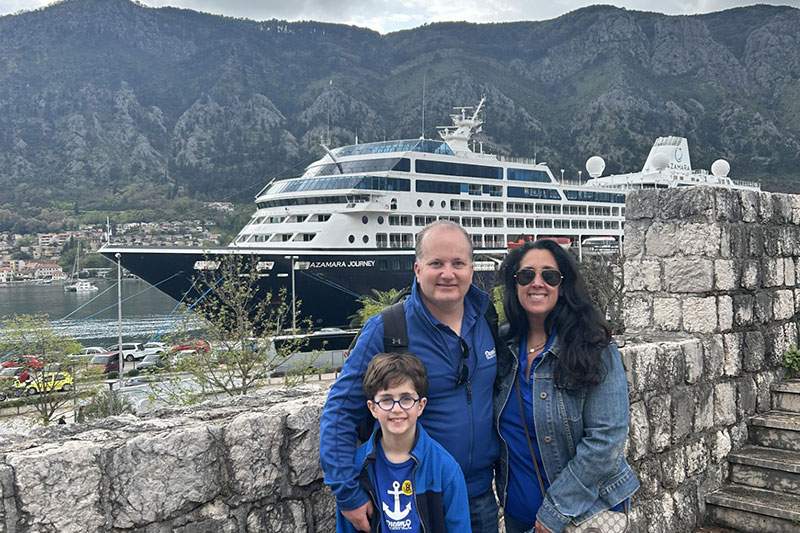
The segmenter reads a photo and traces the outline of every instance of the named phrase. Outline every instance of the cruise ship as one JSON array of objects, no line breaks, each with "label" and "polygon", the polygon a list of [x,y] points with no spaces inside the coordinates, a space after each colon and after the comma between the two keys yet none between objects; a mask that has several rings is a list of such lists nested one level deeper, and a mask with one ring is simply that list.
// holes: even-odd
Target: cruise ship
[{"label": "cruise ship", "polygon": [[263,287],[274,296],[284,286],[290,298],[302,301],[301,314],[317,327],[347,326],[358,307],[358,297],[377,291],[406,287],[411,283],[416,232],[437,219],[449,219],[462,225],[470,235],[475,249],[475,279],[489,287],[507,249],[527,240],[548,237],[581,251],[583,242],[604,241],[604,248],[621,248],[624,228],[626,192],[638,188],[658,188],[700,184],[758,189],[758,184],[735,182],[726,177],[725,161],[715,163],[714,173],[692,171],[685,138],[675,137],[658,138],[641,173],[602,177],[604,162],[598,156],[587,160],[588,181],[557,179],[545,162],[486,153],[473,137],[481,131],[484,99],[476,107],[455,107],[450,126],[439,127],[440,140],[423,138],[367,143],[325,149],[325,156],[309,165],[300,176],[272,180],[256,195],[256,209],[251,219],[227,247],[201,248],[125,247],[108,243],[100,252],[179,301],[186,298],[199,271],[218,268],[218,259],[231,254],[256,258]]}]

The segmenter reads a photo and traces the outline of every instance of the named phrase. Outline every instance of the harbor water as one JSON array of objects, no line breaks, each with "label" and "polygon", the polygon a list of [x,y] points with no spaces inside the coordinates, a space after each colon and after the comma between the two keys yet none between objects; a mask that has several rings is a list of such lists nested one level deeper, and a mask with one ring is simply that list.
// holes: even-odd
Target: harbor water
[{"label": "harbor water", "polygon": [[[65,292],[61,283],[42,285],[17,285],[0,287],[0,318],[16,314],[47,314],[57,333],[72,337],[85,346],[94,345],[106,346],[116,342],[118,333],[116,280],[100,280],[91,280],[98,290],[89,292]],[[173,331],[187,328],[187,318],[176,309],[177,301],[139,279],[123,279],[122,284],[122,328],[124,340],[128,342],[145,341],[166,335]]]}]

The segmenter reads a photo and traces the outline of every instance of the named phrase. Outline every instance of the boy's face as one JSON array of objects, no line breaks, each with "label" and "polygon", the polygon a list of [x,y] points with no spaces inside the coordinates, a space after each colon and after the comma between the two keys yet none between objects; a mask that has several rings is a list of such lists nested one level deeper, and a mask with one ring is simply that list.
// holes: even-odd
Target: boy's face
[{"label": "boy's face", "polygon": [[[368,406],[374,418],[378,420],[384,434],[391,434],[397,436],[401,436],[414,429],[418,418],[422,413],[426,404],[427,398],[420,398],[410,380],[406,380],[399,384],[384,390],[379,390],[373,399],[367,401]],[[403,400],[404,398],[419,399],[407,410],[403,409],[396,401],[390,411],[383,410],[376,402],[383,400]]]}]

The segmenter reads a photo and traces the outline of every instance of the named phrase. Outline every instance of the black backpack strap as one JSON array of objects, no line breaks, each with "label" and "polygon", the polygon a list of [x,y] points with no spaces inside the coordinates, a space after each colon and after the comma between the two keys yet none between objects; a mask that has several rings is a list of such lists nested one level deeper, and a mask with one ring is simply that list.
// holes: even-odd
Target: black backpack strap
[{"label": "black backpack strap", "polygon": [[405,352],[408,348],[408,337],[404,305],[404,301],[399,301],[386,308],[381,312],[384,328],[384,352]]}]

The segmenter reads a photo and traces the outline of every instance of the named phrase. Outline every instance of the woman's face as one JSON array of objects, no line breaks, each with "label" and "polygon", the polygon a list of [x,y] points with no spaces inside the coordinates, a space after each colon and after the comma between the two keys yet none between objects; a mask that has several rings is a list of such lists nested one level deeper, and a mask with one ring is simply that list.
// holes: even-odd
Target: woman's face
[{"label": "woman's face", "polygon": [[[559,294],[559,287],[546,283],[542,275],[543,270],[554,270],[558,272],[558,266],[554,256],[549,250],[534,249],[527,252],[521,260],[517,269],[517,273],[523,270],[535,271],[535,275],[530,283],[520,286],[519,278],[524,276],[517,275],[518,280],[516,285],[518,300],[530,319],[543,321],[556,305]],[[547,276],[553,279],[558,277],[551,274]]]}]

